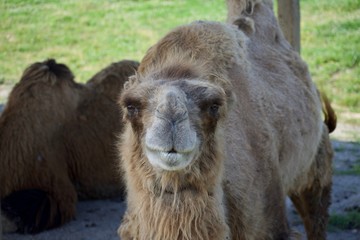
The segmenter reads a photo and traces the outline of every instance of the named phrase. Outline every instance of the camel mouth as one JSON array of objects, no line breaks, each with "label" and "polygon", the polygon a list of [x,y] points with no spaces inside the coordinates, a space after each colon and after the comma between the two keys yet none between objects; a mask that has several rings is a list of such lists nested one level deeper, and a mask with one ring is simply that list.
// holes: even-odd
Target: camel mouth
[{"label": "camel mouth", "polygon": [[146,155],[151,165],[158,169],[169,171],[178,171],[183,169],[187,167],[192,161],[194,157],[194,151],[179,152],[175,150],[171,149],[170,151],[166,151],[154,150],[150,148],[146,147]]}]

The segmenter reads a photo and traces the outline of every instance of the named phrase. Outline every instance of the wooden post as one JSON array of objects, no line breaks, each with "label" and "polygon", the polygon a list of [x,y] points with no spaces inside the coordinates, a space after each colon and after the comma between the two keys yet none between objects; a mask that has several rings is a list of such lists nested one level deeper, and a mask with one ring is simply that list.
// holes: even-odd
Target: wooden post
[{"label": "wooden post", "polygon": [[284,33],[285,37],[293,47],[296,51],[300,53],[300,5],[299,0],[278,0],[278,17],[279,23],[281,28]]}]

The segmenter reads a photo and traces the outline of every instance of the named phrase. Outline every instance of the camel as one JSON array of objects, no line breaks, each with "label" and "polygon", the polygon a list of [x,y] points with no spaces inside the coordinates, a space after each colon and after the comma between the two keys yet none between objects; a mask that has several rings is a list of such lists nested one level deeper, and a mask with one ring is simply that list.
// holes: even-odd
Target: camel
[{"label": "camel", "polygon": [[46,61],[34,63],[25,70],[19,83],[14,87],[9,96],[8,101],[0,118],[0,146],[1,156],[0,160],[1,178],[0,194],[3,219],[6,225],[13,222],[12,229],[24,233],[35,233],[62,225],[75,217],[75,207],[78,199],[86,199],[107,198],[122,195],[124,187],[116,167],[117,152],[115,146],[117,135],[121,131],[122,125],[118,120],[121,116],[121,111],[117,104],[116,92],[120,93],[123,85],[127,78],[134,73],[139,63],[131,61],[120,61],[109,66],[98,73],[85,84],[76,83],[70,68],[51,59]]},{"label": "camel", "polygon": [[[269,1],[246,1],[232,25],[204,20],[174,28],[147,51],[135,75],[126,83],[119,102],[123,112],[124,129],[118,147],[121,158],[120,165],[123,170],[127,193],[127,209],[117,232],[121,239],[155,240],[166,239],[198,240],[229,239],[299,239],[299,234],[290,227],[287,219],[285,201],[288,194],[303,218],[309,239],[325,239],[331,188],[331,165],[333,153],[328,135],[336,127],[336,117],[327,98],[322,101],[320,94],[311,78],[306,64],[285,40],[277,23]],[[322,110],[326,117],[323,122]]]},{"label": "camel", "polygon": [[121,60],[123,61],[116,62],[111,64],[97,73],[87,81],[86,85],[93,89],[108,96],[112,101],[117,102],[121,91],[125,82],[127,82],[129,76],[133,75],[139,64],[138,62],[131,60]]}]

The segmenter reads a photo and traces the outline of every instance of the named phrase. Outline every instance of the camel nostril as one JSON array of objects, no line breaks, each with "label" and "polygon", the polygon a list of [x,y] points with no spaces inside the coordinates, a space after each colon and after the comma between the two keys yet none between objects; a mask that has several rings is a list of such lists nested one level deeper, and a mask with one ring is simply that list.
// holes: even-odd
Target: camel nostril
[{"label": "camel nostril", "polygon": [[177,151],[173,148],[169,151],[167,152],[169,153],[177,153]]}]

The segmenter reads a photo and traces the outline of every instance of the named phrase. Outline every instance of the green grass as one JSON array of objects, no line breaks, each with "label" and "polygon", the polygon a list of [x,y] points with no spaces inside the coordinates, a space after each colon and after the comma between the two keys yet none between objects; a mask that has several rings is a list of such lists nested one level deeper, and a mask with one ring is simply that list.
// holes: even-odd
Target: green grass
[{"label": "green grass", "polygon": [[329,231],[346,230],[356,229],[360,229],[360,212],[359,212],[355,210],[345,214],[337,214],[331,215],[329,220],[328,229]]},{"label": "green grass", "polygon": [[140,1],[113,1],[81,0],[77,1],[69,0],[16,0],[3,0],[0,12],[0,77],[4,83],[11,84],[16,82],[24,68],[34,61],[40,61],[47,58],[54,58],[69,65],[79,81],[86,81],[97,71],[108,64],[125,58],[129,59],[140,60],[148,48],[173,27],[199,19],[211,19],[221,21],[225,20],[225,2],[218,0],[203,1],[199,0],[193,1],[166,1],[162,0]]},{"label": "green grass", "polygon": [[316,82],[321,90],[325,92],[333,102],[335,106],[339,116],[340,121],[344,120],[354,124],[360,124],[360,117],[346,117],[340,113],[351,112],[360,113],[360,69],[359,65],[360,57],[360,0],[345,0],[341,1],[335,0],[321,0],[317,1],[309,0],[301,0],[302,18],[302,56],[308,62],[313,78]]},{"label": "green grass", "polygon": [[[0,0],[0,84],[13,84],[17,82],[24,68],[34,61],[41,61],[47,58],[55,58],[59,61],[67,64],[74,72],[78,80],[83,82],[90,78],[93,74],[111,62],[120,60],[125,58],[129,59],[140,60],[148,48],[173,27],[199,19],[206,19],[224,21],[226,13],[225,0],[186,0],[182,1],[160,0],[107,0],[103,1],[87,0]],[[301,0],[302,30],[302,56],[308,63],[313,77],[320,89],[328,94],[338,112],[353,112],[360,113],[360,0]],[[360,125],[360,117],[351,117],[345,120]],[[345,119],[340,114],[339,120]]]}]

